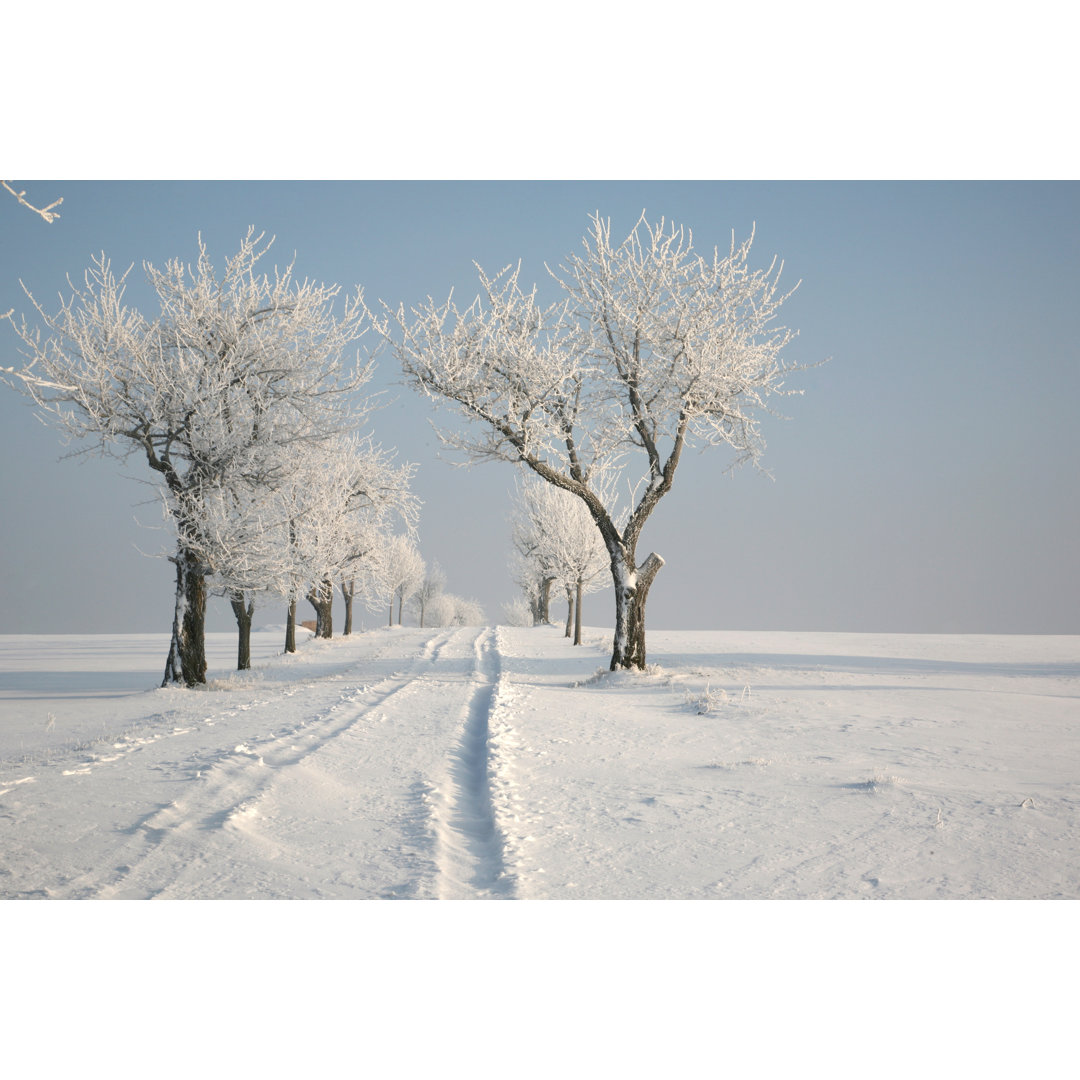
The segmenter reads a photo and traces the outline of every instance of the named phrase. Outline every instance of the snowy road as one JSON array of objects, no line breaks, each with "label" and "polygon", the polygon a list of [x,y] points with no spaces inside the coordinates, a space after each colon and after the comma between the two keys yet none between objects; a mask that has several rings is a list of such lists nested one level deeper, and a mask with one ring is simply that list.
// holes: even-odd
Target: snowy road
[{"label": "snowy road", "polygon": [[487,778],[487,721],[499,668],[493,629],[465,628],[435,632],[403,631],[309,646],[311,651],[355,657],[322,677],[203,694],[161,690],[149,696],[168,699],[175,707],[116,740],[100,740],[73,756],[18,777],[0,771],[0,798],[22,811],[21,827],[5,836],[0,885],[3,895],[63,898],[453,898],[512,895],[512,880],[504,876],[501,843],[494,828]]},{"label": "snowy road", "polygon": [[1080,639],[888,635],[658,633],[651,635],[655,667],[647,676],[604,672],[609,636],[596,630],[576,649],[554,628],[378,629],[328,642],[307,641],[295,657],[275,656],[277,637],[262,642],[262,660],[250,674],[220,673],[205,691],[151,690],[160,655],[147,647],[144,679],[131,638],[76,642],[0,638],[0,898],[309,899],[1078,898],[1080,889]]}]

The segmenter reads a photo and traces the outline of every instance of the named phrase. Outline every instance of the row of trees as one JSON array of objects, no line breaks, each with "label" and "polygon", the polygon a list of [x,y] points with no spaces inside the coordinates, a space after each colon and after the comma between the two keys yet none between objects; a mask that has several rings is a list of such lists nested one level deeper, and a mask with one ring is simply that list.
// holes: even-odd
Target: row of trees
[{"label": "row of trees", "polygon": [[292,265],[268,275],[257,270],[270,245],[252,230],[218,276],[200,236],[195,266],[172,260],[162,269],[143,263],[161,310],[149,319],[124,302],[129,272],[117,276],[103,254],[56,313],[45,310],[27,290],[39,324],[10,318],[27,358],[22,369],[0,369],[0,375],[34,400],[41,414],[79,444],[78,454],[98,450],[123,458],[140,457],[149,469],[176,540],[171,556],[176,578],[173,626],[164,682],[205,683],[205,614],[208,589],[219,589],[229,598],[239,626],[238,665],[250,664],[249,634],[256,593],[278,595],[290,605],[286,649],[296,648],[293,630],[297,600],[306,597],[315,608],[318,635],[331,636],[331,602],[337,584],[343,589],[348,630],[354,595],[371,596],[382,573],[388,535],[415,532],[419,504],[408,488],[414,470],[377,445],[371,435],[356,435],[371,409],[362,392],[373,371],[350,352],[365,329],[366,308],[359,290],[335,313],[340,287],[295,280]]},{"label": "row of trees", "polygon": [[510,565],[511,572],[525,599],[533,626],[550,622],[550,603],[552,590],[563,590],[567,603],[566,637],[570,637],[572,626],[574,645],[581,645],[582,601],[584,594],[602,587],[609,562],[602,538],[583,503],[565,490],[545,483],[529,475],[524,475],[517,487],[511,519],[511,532],[513,548]]},{"label": "row of trees", "polygon": [[480,625],[485,617],[479,603],[445,592],[446,576],[437,562],[429,568],[408,536],[392,536],[379,554],[374,571],[375,593],[389,609],[388,626],[395,625],[395,604],[397,625],[402,625],[404,608],[408,606],[414,613],[421,628],[457,625]]},{"label": "row of trees", "polygon": [[[567,540],[590,522],[602,546],[616,595],[612,669],[645,667],[645,602],[663,559],[654,552],[638,564],[637,548],[644,526],[671,486],[684,450],[692,445],[729,447],[733,465],[761,458],[760,418],[792,369],[781,357],[794,332],[772,325],[789,294],[780,292],[781,264],[755,271],[748,264],[753,237],[705,257],[695,251],[689,230],[641,219],[621,242],[597,212],[581,250],[550,274],[564,298],[545,306],[519,283],[520,265],[490,277],[478,268],[482,293],[463,311],[452,301],[371,312],[359,291],[334,315],[338,287],[293,281],[291,266],[269,278],[254,271],[266,249],[251,231],[219,282],[202,246],[193,271],[175,261],[161,271],[145,266],[162,311],[152,322],[123,306],[124,275],[116,279],[103,255],[58,313],[50,316],[30,297],[46,332],[15,323],[29,361],[21,370],[0,370],[69,435],[124,457],[138,453],[156,476],[176,538],[176,605],[168,677],[193,685],[206,677],[201,629],[208,578],[228,591],[242,629],[253,590],[270,589],[291,600],[305,594],[317,610],[319,633],[328,634],[335,580],[350,604],[356,588],[373,575],[391,522],[407,539],[415,530],[416,502],[407,489],[412,470],[355,433],[367,408],[356,403],[372,367],[346,362],[345,353],[370,324],[417,390],[455,409],[469,424],[441,437],[472,461],[509,460],[536,479],[521,491],[523,525],[514,535],[537,618],[546,618],[551,587],[572,588],[579,620],[582,595],[597,578],[596,544]],[[400,610],[414,585],[404,564],[390,591],[383,586]]]}]

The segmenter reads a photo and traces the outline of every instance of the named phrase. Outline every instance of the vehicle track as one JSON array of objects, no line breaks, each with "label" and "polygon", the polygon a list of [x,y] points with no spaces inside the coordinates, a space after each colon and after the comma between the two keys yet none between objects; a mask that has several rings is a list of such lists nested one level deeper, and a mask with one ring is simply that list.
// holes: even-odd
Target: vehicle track
[{"label": "vehicle track", "polygon": [[516,881],[506,866],[504,839],[496,824],[492,801],[489,770],[489,722],[498,692],[500,664],[495,631],[487,627],[473,641],[474,663],[470,694],[462,712],[459,737],[448,758],[445,776],[434,801],[439,871],[438,895],[440,899],[513,898]]},{"label": "vehicle track", "polygon": [[[398,638],[332,673],[278,686],[260,685],[231,699],[216,698],[207,713],[192,712],[185,697],[183,711],[162,713],[160,726],[147,725],[129,737],[105,741],[49,770],[35,799],[37,829],[48,829],[51,787],[79,784],[92,811],[93,836],[71,828],[56,861],[33,872],[33,834],[24,835],[17,874],[10,876],[4,895],[38,895],[62,899],[105,898],[223,899],[234,898],[512,898],[516,890],[492,808],[488,720],[500,694],[500,658],[493,629],[455,628],[435,632],[394,660],[405,640]],[[124,804],[107,804],[122,789]],[[118,790],[116,770],[123,770],[124,786]]]},{"label": "vehicle track", "polygon": [[[187,764],[191,780],[179,797],[142,815],[120,831],[130,839],[117,854],[117,865],[111,879],[102,884],[99,868],[69,883],[62,893],[68,897],[143,897],[187,895],[293,895],[298,883],[286,880],[275,883],[257,869],[258,863],[274,859],[276,838],[260,834],[259,821],[276,788],[324,780],[327,774],[311,767],[316,758],[358,728],[378,724],[387,704],[407,692],[434,665],[455,632],[447,630],[432,636],[403,670],[372,684],[344,675],[346,686],[333,685],[305,684],[303,689],[313,695],[313,711],[282,731],[238,743],[233,750],[204,753]],[[244,883],[236,864],[245,861],[245,849],[251,849],[252,878]],[[218,866],[224,847],[231,856],[232,866]],[[302,888],[321,896],[319,883],[313,880]],[[369,659],[353,665],[358,676]],[[207,879],[203,886],[193,884],[201,875]],[[348,793],[344,795],[341,807],[348,808]],[[423,790],[413,787],[412,799]]]}]

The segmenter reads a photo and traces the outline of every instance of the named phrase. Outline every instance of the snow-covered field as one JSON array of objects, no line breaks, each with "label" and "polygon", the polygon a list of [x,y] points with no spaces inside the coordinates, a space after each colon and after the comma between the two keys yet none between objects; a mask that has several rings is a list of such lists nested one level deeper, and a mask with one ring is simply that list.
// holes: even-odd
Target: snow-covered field
[{"label": "snow-covered field", "polygon": [[306,640],[295,657],[280,657],[281,630],[255,634],[255,669],[231,673],[232,635],[210,635],[211,683],[206,692],[156,688],[168,639],[163,636],[0,637],[0,896],[53,898],[830,899],[1077,899],[1080,886],[1080,639],[1039,637],[650,632],[650,674],[606,673],[608,633],[590,630],[585,647],[573,648],[556,628],[378,629],[328,642]]},{"label": "snow-covered field", "polygon": [[[254,635],[254,671],[232,673],[233,635],[210,636],[211,682],[207,691],[159,690],[165,636],[0,637],[0,898],[660,899],[914,898],[1076,899],[1080,890],[1080,638],[650,632],[650,674],[605,673],[609,632],[593,630],[576,650],[553,628],[381,629],[280,654],[281,629]],[[1074,904],[656,904],[456,905],[0,905],[6,944],[2,1006],[12,1034],[1,1060],[58,1077],[106,1060],[112,1076],[428,1075],[466,1059],[478,1074],[601,1076],[789,1075],[994,1076],[1067,1072],[1077,941]]]}]

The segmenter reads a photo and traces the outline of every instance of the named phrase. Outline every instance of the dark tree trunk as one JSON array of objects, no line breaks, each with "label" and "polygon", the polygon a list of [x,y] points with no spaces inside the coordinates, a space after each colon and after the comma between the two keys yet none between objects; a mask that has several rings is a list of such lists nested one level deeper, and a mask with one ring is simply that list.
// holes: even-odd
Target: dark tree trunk
[{"label": "dark tree trunk", "polygon": [[237,670],[248,670],[251,666],[251,658],[250,641],[252,618],[255,605],[253,599],[247,600],[243,592],[237,591],[230,591],[230,603],[237,621],[238,629],[238,651]]},{"label": "dark tree trunk", "polygon": [[205,630],[206,588],[204,570],[196,556],[186,549],[179,548],[174,562],[178,571],[172,637],[163,683],[182,681],[190,687],[206,683]]},{"label": "dark tree trunk", "polygon": [[296,653],[295,623],[297,600],[296,602],[295,596],[290,602],[287,613],[285,653]]},{"label": "dark tree trunk", "polygon": [[542,589],[542,619],[545,624],[550,623],[550,601],[551,589],[555,579],[553,577],[544,579]]},{"label": "dark tree trunk", "polygon": [[161,686],[164,687],[172,683],[177,683],[183,681],[181,668],[177,651],[177,640],[174,626],[174,635],[170,642],[170,647],[165,668],[163,679]]},{"label": "dark tree trunk", "polygon": [[629,570],[633,560],[622,564],[620,559],[613,559],[612,568],[616,599],[616,632],[610,669],[632,669],[643,670],[646,665],[645,636],[645,605],[649,589],[655,576],[665,561],[653,552],[631,577]]},{"label": "dark tree trunk", "polygon": [[347,583],[342,579],[341,588],[345,604],[345,619],[343,632],[343,636],[349,636],[352,632],[353,600],[355,593],[355,579],[352,579]]},{"label": "dark tree trunk", "polygon": [[573,645],[581,645],[583,584],[581,578],[579,577],[576,584],[575,626]]},{"label": "dark tree trunk", "polygon": [[402,626],[402,620],[404,596],[403,593],[399,593],[398,598],[398,608],[397,625]]},{"label": "dark tree trunk", "polygon": [[332,638],[332,605],[334,590],[333,583],[328,579],[324,579],[312,586],[307,596],[316,613],[316,624],[315,637],[320,638]]},{"label": "dark tree trunk", "polygon": [[388,626],[391,627],[393,626],[393,611],[394,597],[392,593],[389,604],[389,609]]},{"label": "dark tree trunk", "polygon": [[571,638],[575,604],[572,586],[568,584],[566,587],[566,593],[568,606],[567,617],[564,637]]},{"label": "dark tree trunk", "polygon": [[540,578],[540,589],[537,595],[536,603],[532,609],[532,625],[536,626],[545,625],[551,622],[551,587],[555,582],[555,578]]}]

